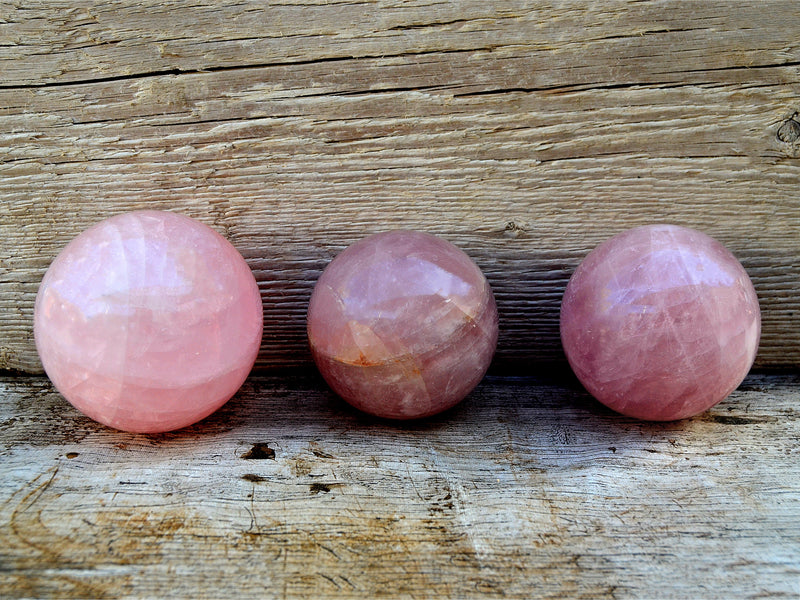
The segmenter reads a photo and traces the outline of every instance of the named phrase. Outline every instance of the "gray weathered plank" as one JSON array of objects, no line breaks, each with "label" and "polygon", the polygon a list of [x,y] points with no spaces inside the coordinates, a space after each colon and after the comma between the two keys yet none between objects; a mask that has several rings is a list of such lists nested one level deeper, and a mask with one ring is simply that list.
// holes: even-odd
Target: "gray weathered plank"
[{"label": "gray weathered plank", "polygon": [[635,225],[666,221],[697,227],[725,242],[750,271],[762,303],[764,326],[758,366],[800,367],[800,139],[791,139],[793,116],[800,110],[800,46],[795,43],[800,4],[789,2],[756,2],[567,2],[552,6],[519,2],[287,2],[266,7],[261,3],[136,2],[5,5],[0,9],[0,367],[35,373],[41,369],[31,337],[32,301],[45,267],[69,239],[100,218],[135,208],[178,209],[219,229],[244,253],[259,279],[265,306],[265,335],[259,367],[308,364],[303,315],[312,286],[324,265],[342,248],[369,233],[394,227],[416,228],[443,235],[469,252],[486,272],[497,294],[502,328],[496,365],[512,370],[561,360],[557,324],[558,304],[568,276],[588,250],[611,234]]},{"label": "gray weathered plank", "polygon": [[390,424],[355,413],[333,397],[317,378],[288,376],[254,377],[226,407],[200,424],[176,433],[146,436],[114,432],[76,413],[42,378],[3,378],[0,386],[0,596],[79,598],[163,597],[308,598],[350,597],[432,598],[507,597],[514,598],[787,598],[800,596],[800,377],[752,375],[729,399],[702,416],[678,423],[648,424],[609,413],[574,386],[533,379],[489,378],[457,409],[419,424]]}]

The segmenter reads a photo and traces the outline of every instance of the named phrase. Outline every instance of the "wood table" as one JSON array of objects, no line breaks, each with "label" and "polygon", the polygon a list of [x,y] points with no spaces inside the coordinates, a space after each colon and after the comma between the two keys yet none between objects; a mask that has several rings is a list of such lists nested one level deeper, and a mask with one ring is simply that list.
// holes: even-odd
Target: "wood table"
[{"label": "wood table", "polygon": [[[800,5],[797,1],[397,2],[287,0],[283,2],[106,1],[0,3],[0,598],[800,598]],[[139,208],[170,209],[197,218],[223,233],[244,255],[257,278],[264,303],[265,333],[256,369],[239,394],[216,414],[185,430],[156,436],[111,431],[74,411],[43,376],[32,338],[33,301],[43,273],[60,249],[79,232],[104,217]],[[760,298],[764,331],[754,371],[730,398],[699,417],[675,423],[644,423],[613,414],[588,397],[566,368],[558,337],[559,304],[566,282],[584,255],[601,241],[631,226],[666,221],[701,229],[728,245],[749,271]],[[495,290],[502,325],[498,351],[489,376],[461,406],[424,422],[399,424],[367,418],[336,399],[313,369],[305,338],[305,309],[315,281],[332,256],[369,233],[400,227],[424,230],[449,239],[475,258]]]},{"label": "wood table", "polygon": [[45,379],[9,377],[2,380],[2,535],[0,589],[3,597],[137,598],[348,598],[792,598],[800,596],[800,376],[753,376],[725,402],[703,415],[684,422],[652,424],[627,419],[603,409],[576,386],[534,378],[490,377],[458,408],[426,422],[400,425],[370,419],[336,400],[319,379],[306,376],[253,376],[236,398],[203,423],[175,433],[145,436],[112,431],[72,411]]}]

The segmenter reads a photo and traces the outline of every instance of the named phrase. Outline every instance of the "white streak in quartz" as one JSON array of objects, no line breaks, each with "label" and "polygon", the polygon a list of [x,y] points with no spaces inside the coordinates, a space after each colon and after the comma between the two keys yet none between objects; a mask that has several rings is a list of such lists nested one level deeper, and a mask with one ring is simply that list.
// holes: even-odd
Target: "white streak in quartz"
[{"label": "white streak in quartz", "polygon": [[[393,318],[397,312],[390,312],[392,306],[399,311],[404,299],[426,296],[439,296],[446,299],[456,296],[467,296],[471,290],[471,286],[456,275],[428,261],[413,257],[406,257],[383,263],[381,270],[371,270],[358,274],[350,280],[339,296],[343,299],[345,311],[363,318]],[[397,273],[402,273],[404,278],[400,283],[397,278]]]},{"label": "white streak in quartz", "polygon": [[[63,280],[54,281],[48,289],[48,293],[59,294],[61,301],[71,303],[78,312],[88,319],[111,310],[121,315],[130,316],[138,309],[146,309],[148,296],[155,287],[166,297],[183,297],[191,292],[192,284],[185,275],[192,269],[187,264],[181,265],[167,250],[166,243],[153,243],[144,247],[139,239],[118,240],[121,246],[118,253],[112,252],[108,241],[98,245],[96,253],[82,257],[75,265],[76,270],[86,275],[77,286]],[[119,267],[110,269],[101,269],[106,260]],[[139,256],[142,262],[133,263],[125,256]],[[98,296],[95,292],[98,283],[102,283],[102,295]]]}]

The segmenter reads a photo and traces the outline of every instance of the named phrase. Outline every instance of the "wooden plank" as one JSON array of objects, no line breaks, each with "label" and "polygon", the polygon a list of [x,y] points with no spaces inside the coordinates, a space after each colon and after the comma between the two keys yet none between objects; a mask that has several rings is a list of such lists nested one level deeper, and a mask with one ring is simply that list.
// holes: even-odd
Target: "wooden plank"
[{"label": "wooden plank", "polygon": [[790,34],[799,9],[792,0],[770,1],[768,10],[759,2],[713,1],[697,6],[678,1],[631,2],[626,0],[598,4],[577,0],[548,4],[521,1],[395,2],[304,0],[277,3],[173,1],[168,4],[151,0],[140,2],[119,1],[107,3],[73,2],[57,7],[50,3],[3,7],[0,41],[3,45],[2,69],[5,86],[36,86],[146,75],[161,72],[185,72],[375,57],[428,56],[446,53],[499,52],[503,59],[525,59],[527,80],[563,86],[565,73],[591,75],[586,81],[609,83],[627,77],[686,82],[687,73],[790,65],[800,56]]},{"label": "wooden plank", "polygon": [[752,376],[727,400],[702,416],[676,423],[650,424],[614,415],[587,397],[577,386],[530,378],[489,378],[458,408],[422,423],[394,424],[367,418],[335,399],[317,378],[288,376],[252,378],[228,405],[204,422],[180,432],[158,435],[124,434],[95,424],[72,409],[43,378],[5,377],[0,382],[0,596],[7,598],[199,597],[362,598],[499,597],[522,598],[784,598],[800,596],[800,376]]},{"label": "wooden plank", "polygon": [[335,253],[366,234],[395,227],[417,228],[442,235],[467,251],[485,271],[495,290],[502,320],[496,368],[511,371],[562,361],[557,321],[559,301],[568,277],[583,256],[600,241],[629,226],[667,221],[700,228],[727,244],[749,271],[761,298],[764,323],[758,367],[800,367],[800,139],[790,136],[800,105],[800,46],[794,44],[800,6],[792,0],[764,5],[758,2],[567,2],[552,6],[515,2],[428,3],[288,2],[265,7],[260,3],[119,2],[0,8],[0,369],[41,372],[31,333],[33,299],[44,269],[69,239],[98,219],[136,208],[171,209],[199,218],[225,234],[244,253],[259,280],[265,307],[265,336],[258,367],[308,366],[303,314],[315,279]]}]

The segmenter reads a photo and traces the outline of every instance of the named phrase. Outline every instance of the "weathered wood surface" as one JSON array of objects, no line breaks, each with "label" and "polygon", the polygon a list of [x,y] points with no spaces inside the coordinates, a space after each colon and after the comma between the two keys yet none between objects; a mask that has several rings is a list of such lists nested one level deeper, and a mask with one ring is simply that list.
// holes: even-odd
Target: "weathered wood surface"
[{"label": "weathered wood surface", "polygon": [[647,424],[609,413],[574,386],[533,379],[488,379],[458,408],[426,423],[395,425],[366,418],[335,399],[318,379],[287,376],[255,377],[226,407],[202,423],[180,432],[154,436],[119,433],[95,424],[72,409],[43,378],[0,378],[0,597],[119,598],[444,598],[659,598],[800,598],[800,376],[752,376],[726,401],[700,417],[672,424]]},{"label": "weathered wood surface", "polygon": [[800,55],[800,4],[796,0],[716,2],[316,2],[137,2],[24,2],[0,4],[0,367],[34,373],[40,369],[31,334],[33,299],[44,269],[70,238],[100,218],[139,207],[179,210],[218,228],[243,252],[257,275],[264,296],[266,328],[259,366],[308,364],[303,318],[308,297],[319,272],[340,249],[369,233],[395,227],[417,228],[443,235],[466,250],[486,272],[497,294],[502,329],[496,364],[512,370],[561,359],[557,325],[558,304],[569,274],[589,249],[616,232],[635,225],[667,221],[701,228],[729,246],[750,272],[761,298],[764,321],[759,367],[800,365]]}]

